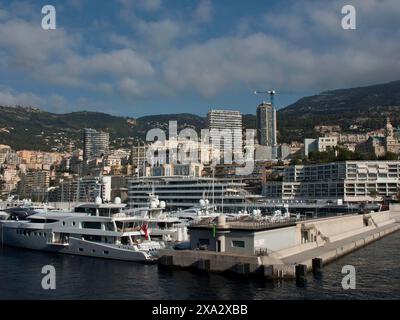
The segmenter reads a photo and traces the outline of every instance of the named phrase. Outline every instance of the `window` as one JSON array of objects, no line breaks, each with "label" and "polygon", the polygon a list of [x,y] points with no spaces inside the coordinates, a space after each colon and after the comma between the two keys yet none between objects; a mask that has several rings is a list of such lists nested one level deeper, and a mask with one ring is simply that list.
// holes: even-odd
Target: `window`
[{"label": "window", "polygon": [[199,242],[199,244],[202,245],[209,245],[209,239],[201,239],[200,237]]},{"label": "window", "polygon": [[97,235],[84,235],[82,236],[83,240],[95,242],[101,242],[102,238],[101,236]]},{"label": "window", "polygon": [[65,226],[65,221],[64,222],[63,220],[62,225]]},{"label": "window", "polygon": [[105,230],[108,231],[114,231],[114,224],[111,222],[106,222],[105,225]]},{"label": "window", "polygon": [[91,229],[101,229],[101,222],[84,221],[86,222],[82,222],[82,228]]},{"label": "window", "polygon": [[79,248],[79,250],[78,248],[79,252],[83,252],[83,248]]},{"label": "window", "polygon": [[240,240],[232,240],[232,247],[244,248],[245,246],[245,242]]},{"label": "window", "polygon": [[75,220],[74,222],[73,220],[72,225],[75,226],[76,224]]},{"label": "window", "polygon": [[104,254],[108,255],[110,253],[107,251],[103,251]]}]

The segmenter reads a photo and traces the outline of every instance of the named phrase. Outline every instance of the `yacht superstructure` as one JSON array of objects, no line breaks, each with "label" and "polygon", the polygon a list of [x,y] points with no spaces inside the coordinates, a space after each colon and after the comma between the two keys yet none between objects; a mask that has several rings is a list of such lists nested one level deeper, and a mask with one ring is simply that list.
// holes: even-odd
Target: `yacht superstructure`
[{"label": "yacht superstructure", "polygon": [[159,201],[158,197],[151,192],[148,196],[148,206],[140,208],[125,209],[121,215],[120,214],[121,219],[128,219],[130,224],[134,223],[134,225],[146,225],[150,234],[153,239],[157,239],[161,241],[176,243],[177,242],[184,242],[188,240],[187,222],[182,220],[176,215],[164,212],[166,205],[164,201]]},{"label": "yacht superstructure", "polygon": [[[28,216],[25,220],[5,220],[0,222],[2,234],[0,238],[8,245],[30,249],[112,259],[131,261],[155,261],[157,257],[157,250],[164,248],[164,242],[151,240],[146,225],[130,227],[131,220],[127,217],[122,218],[111,215],[101,215],[97,209],[96,213],[90,212],[55,212],[39,213]],[[106,209],[107,204],[103,204],[101,209]],[[97,201],[96,205],[101,206]]]}]

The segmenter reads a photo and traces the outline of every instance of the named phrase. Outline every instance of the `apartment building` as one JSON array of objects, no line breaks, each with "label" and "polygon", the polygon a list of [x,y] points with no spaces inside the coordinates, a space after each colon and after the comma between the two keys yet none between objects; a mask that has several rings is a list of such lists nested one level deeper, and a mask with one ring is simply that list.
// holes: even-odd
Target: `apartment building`
[{"label": "apartment building", "polygon": [[286,167],[283,172],[282,181],[268,181],[264,186],[263,193],[267,198],[285,200],[341,200],[346,202],[380,201],[386,198],[396,198],[400,188],[400,161],[346,161],[344,162],[339,162],[309,165],[298,165]]}]

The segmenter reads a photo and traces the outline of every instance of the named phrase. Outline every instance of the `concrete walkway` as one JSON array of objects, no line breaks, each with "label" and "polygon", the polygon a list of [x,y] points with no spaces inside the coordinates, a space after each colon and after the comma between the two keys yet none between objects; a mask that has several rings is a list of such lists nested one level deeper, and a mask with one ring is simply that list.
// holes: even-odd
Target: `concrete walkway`
[{"label": "concrete walkway", "polygon": [[[397,222],[380,227],[352,236],[348,238],[329,243],[317,248],[312,249],[281,259],[283,263],[288,264],[304,264],[310,267],[312,258],[319,257],[330,253],[331,252],[336,252],[338,248],[343,248],[352,244],[356,244],[357,242],[365,240],[366,238],[370,238],[377,234],[390,230],[392,228],[400,229],[400,218],[394,217]],[[354,250],[355,249],[362,246],[355,246]],[[377,240],[382,237],[377,237],[376,240]]]}]

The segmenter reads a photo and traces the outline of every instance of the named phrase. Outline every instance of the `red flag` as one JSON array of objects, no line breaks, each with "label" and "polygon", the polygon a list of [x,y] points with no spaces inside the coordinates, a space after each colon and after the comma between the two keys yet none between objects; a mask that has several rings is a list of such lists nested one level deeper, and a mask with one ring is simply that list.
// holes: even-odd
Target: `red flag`
[{"label": "red flag", "polygon": [[145,239],[147,240],[149,239],[148,235],[148,231],[147,224],[143,224],[141,227],[141,229],[145,234]]}]

